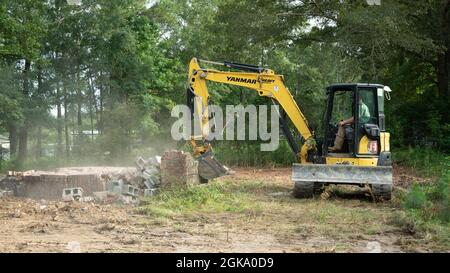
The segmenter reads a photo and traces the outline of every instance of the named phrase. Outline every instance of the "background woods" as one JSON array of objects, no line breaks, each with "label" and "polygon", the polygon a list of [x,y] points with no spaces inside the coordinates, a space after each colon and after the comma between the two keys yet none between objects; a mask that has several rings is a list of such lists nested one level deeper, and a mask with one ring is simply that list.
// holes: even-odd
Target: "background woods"
[{"label": "background woods", "polygon": [[[188,61],[192,56],[221,61],[225,60],[267,66],[284,75],[295,98],[315,127],[320,128],[324,101],[324,88],[333,82],[374,82],[388,85],[393,89],[392,99],[387,105],[387,126],[392,135],[394,149],[410,146],[425,146],[444,153],[450,151],[450,100],[449,81],[450,59],[450,1],[381,1],[381,5],[368,5],[366,1],[294,1],[188,0],[184,1],[102,0],[67,1],[63,0],[17,1],[6,0],[0,2],[0,133],[9,143],[9,149],[2,148],[3,167],[43,166],[81,162],[109,163],[124,162],[137,154],[155,154],[181,143],[172,143],[170,136],[170,110],[174,105],[184,103]],[[284,142],[275,153],[261,153],[256,142],[227,142],[218,144],[219,156],[228,163],[244,165],[265,164],[285,164],[294,160]],[[215,85],[211,88],[216,105],[268,103],[248,90]]]}]

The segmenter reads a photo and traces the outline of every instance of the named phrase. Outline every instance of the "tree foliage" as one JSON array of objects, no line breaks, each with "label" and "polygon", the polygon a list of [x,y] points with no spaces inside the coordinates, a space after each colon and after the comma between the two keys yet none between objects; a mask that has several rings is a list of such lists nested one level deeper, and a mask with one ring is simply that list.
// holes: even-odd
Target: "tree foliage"
[{"label": "tree foliage", "polygon": [[[9,135],[11,140],[11,155],[25,161],[28,151],[35,151],[36,157],[45,156],[47,147],[57,147],[46,155],[65,158],[89,154],[94,157],[106,154],[116,158],[151,147],[158,151],[175,144],[170,140],[170,110],[174,105],[184,103],[188,61],[193,57],[221,61],[225,60],[266,66],[285,76],[287,85],[310,121],[319,130],[324,108],[325,86],[339,82],[375,82],[388,85],[393,89],[392,101],[387,104],[387,123],[394,145],[399,146],[424,142],[442,150],[450,150],[449,74],[450,66],[450,4],[447,0],[425,1],[381,1],[381,5],[368,5],[366,1],[306,1],[180,0],[145,1],[141,0],[83,0],[77,5],[64,0],[15,1],[7,0],[0,3],[0,130]],[[210,85],[214,103],[221,105],[230,104],[269,103],[252,91],[223,85]],[[230,143],[230,146],[252,144]]]}]

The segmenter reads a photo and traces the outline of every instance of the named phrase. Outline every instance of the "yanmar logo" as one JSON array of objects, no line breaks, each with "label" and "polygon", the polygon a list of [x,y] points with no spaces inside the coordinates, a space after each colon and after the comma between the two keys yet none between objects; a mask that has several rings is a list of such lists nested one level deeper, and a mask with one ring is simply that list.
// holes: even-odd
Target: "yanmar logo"
[{"label": "yanmar logo", "polygon": [[[232,82],[238,82],[243,83],[256,84],[257,82],[257,80],[255,79],[243,78],[237,77],[227,76],[227,81]],[[267,79],[262,79],[261,82],[264,83],[273,83],[274,81],[275,80]]]},{"label": "yanmar logo", "polygon": [[252,84],[256,84],[256,79],[252,79],[244,78],[235,77],[227,76],[227,81],[233,82],[248,83]]}]

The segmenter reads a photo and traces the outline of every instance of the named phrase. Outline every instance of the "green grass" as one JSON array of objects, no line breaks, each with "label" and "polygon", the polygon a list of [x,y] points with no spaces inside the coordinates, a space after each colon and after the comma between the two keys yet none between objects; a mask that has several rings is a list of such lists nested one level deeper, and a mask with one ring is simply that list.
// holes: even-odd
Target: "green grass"
[{"label": "green grass", "polygon": [[[377,203],[361,198],[352,197],[348,199],[335,197],[324,200],[320,198],[310,199],[296,199],[289,195],[270,195],[275,192],[289,192],[288,186],[273,183],[268,176],[265,181],[253,180],[221,180],[202,185],[166,190],[157,196],[144,198],[140,206],[136,208],[137,212],[146,215],[150,225],[170,226],[175,232],[190,233],[197,233],[199,224],[209,227],[201,231],[213,234],[229,232],[225,230],[249,230],[271,235],[279,240],[296,243],[300,240],[329,240],[334,241],[337,251],[351,250],[355,242],[376,239],[380,236],[386,236],[386,232],[394,232],[399,239],[402,250],[413,251],[422,248],[443,251],[449,249],[449,225],[435,217],[427,219],[421,215],[423,208],[427,208],[427,203],[436,193],[431,190],[425,193],[426,197],[425,205],[412,209],[405,206],[404,198],[409,194],[404,194],[399,201],[395,196],[395,202]],[[396,244],[393,240],[391,244]]]},{"label": "green grass", "polygon": [[395,149],[393,152],[393,158],[396,163],[400,165],[405,166],[411,167],[421,175],[431,177],[439,176],[443,170],[450,169],[450,156],[442,152],[433,149],[425,148],[414,148],[410,147],[406,148]]},{"label": "green grass", "polygon": [[445,223],[439,219],[424,217],[423,213],[419,210],[404,209],[397,211],[389,217],[388,224],[398,227],[404,233],[420,239],[426,239],[427,246],[430,247],[436,251],[448,251],[450,248],[450,223]]},{"label": "green grass", "polygon": [[202,213],[233,213],[254,212],[259,210],[258,204],[255,203],[252,197],[248,192],[258,186],[258,183],[250,183],[240,187],[230,182],[218,183],[213,182],[209,184],[185,188],[179,188],[167,190],[156,196],[143,199],[143,205],[138,208],[138,212],[158,217],[172,217]]},{"label": "green grass", "polygon": [[194,219],[213,217],[217,214],[226,213],[251,216],[249,221],[260,221],[264,223],[267,218],[269,222],[276,221],[278,225],[269,227],[280,232],[309,233],[316,233],[338,238],[366,230],[365,234],[377,234],[383,224],[379,221],[385,211],[370,207],[371,203],[367,203],[369,207],[356,209],[347,205],[346,201],[338,200],[296,199],[289,195],[285,195],[273,198],[270,193],[284,191],[288,189],[267,182],[257,181],[244,181],[240,182],[222,181],[203,185],[162,191],[160,195],[143,199],[141,206],[137,208],[138,213],[145,214],[158,219],[164,218],[169,219],[189,219],[193,216],[201,216]]},{"label": "green grass", "polygon": [[412,215],[424,220],[424,221],[433,220],[441,221],[444,223],[450,223],[450,170],[443,170],[441,176],[430,185],[424,185],[414,184],[411,189],[403,198],[403,205],[406,210],[412,213]]},{"label": "green grass", "polygon": [[401,227],[407,232],[414,234],[418,231],[429,236],[434,243],[439,246],[448,246],[441,249],[443,251],[448,251],[450,248],[450,202],[449,198],[450,194],[450,169],[445,169],[440,171],[442,174],[431,183],[424,185],[414,184],[409,192],[400,197],[403,210],[393,223]]},{"label": "green grass", "polygon": [[251,166],[267,167],[280,166],[289,166],[296,161],[296,158],[292,152],[286,140],[280,139],[279,146],[275,151],[270,151],[264,152],[259,149],[262,142],[256,141],[251,141],[247,142],[241,141],[236,141],[232,142],[228,141],[222,142],[218,141],[213,145],[216,156],[219,161],[227,165],[236,166],[242,166],[246,167]]},{"label": "green grass", "polygon": [[398,150],[394,155],[395,161],[402,165],[411,167],[420,175],[433,178],[431,184],[414,184],[406,194],[400,195],[400,202],[405,214],[399,218],[400,224],[409,229],[419,230],[426,233],[432,234],[433,238],[442,242],[450,246],[450,156],[436,150],[421,148],[409,148]]},{"label": "green grass", "polygon": [[410,209],[422,209],[427,201],[426,193],[424,191],[419,184],[414,184],[408,194],[405,196],[404,203],[405,208]]}]

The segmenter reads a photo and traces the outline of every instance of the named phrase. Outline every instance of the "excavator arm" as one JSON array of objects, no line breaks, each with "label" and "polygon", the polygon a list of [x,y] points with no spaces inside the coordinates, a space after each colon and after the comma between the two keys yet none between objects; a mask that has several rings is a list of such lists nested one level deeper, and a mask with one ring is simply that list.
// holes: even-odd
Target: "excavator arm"
[{"label": "excavator arm", "polygon": [[[244,87],[254,90],[261,96],[267,97],[276,101],[284,110],[293,123],[296,128],[305,141],[300,151],[295,151],[301,163],[308,163],[308,153],[311,151],[316,151],[316,143],[311,130],[306,119],[288,89],[285,85],[283,76],[275,74],[272,70],[255,66],[226,62],[222,63],[205,61],[200,61],[242,70],[246,72],[221,71],[213,69],[205,69],[201,68],[198,59],[194,58],[190,60],[189,69],[189,87],[188,91],[200,99],[194,100],[197,110],[196,114],[201,122],[200,126],[201,130],[201,135],[197,136],[193,136],[191,141],[194,147],[194,155],[200,155],[208,152],[212,149],[210,143],[206,141],[209,131],[209,115],[208,111],[209,95],[207,85],[207,81],[227,84]],[[199,146],[196,144],[196,140],[201,140],[203,144]]]}]

